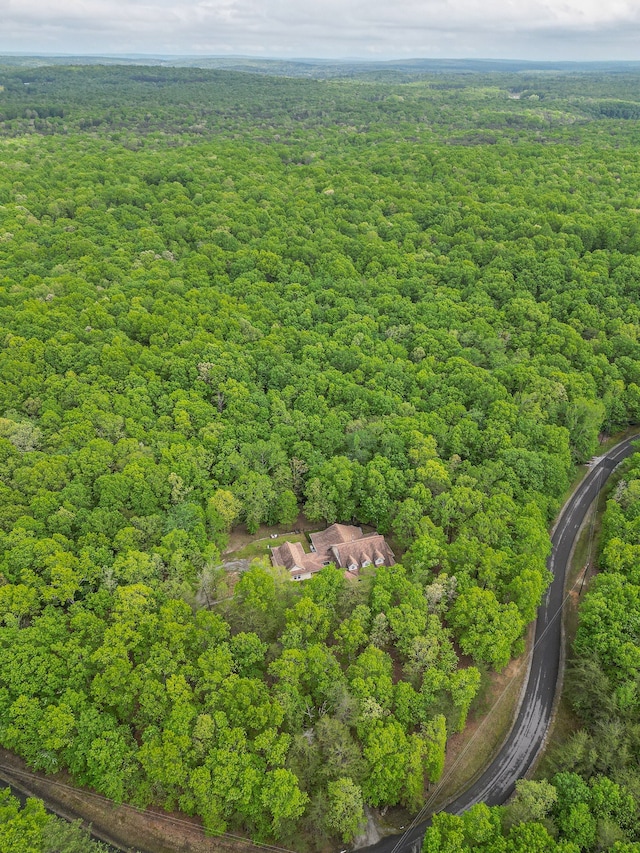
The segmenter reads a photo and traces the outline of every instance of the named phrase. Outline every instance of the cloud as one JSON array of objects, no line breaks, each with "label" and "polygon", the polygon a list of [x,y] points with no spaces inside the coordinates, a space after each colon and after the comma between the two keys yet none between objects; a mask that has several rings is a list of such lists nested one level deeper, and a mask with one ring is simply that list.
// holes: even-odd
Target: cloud
[{"label": "cloud", "polygon": [[95,53],[235,53],[289,56],[421,56],[598,59],[637,57],[637,38],[640,33],[640,4],[635,0],[473,0],[321,0],[129,0],[37,0],[0,0],[0,51]]}]

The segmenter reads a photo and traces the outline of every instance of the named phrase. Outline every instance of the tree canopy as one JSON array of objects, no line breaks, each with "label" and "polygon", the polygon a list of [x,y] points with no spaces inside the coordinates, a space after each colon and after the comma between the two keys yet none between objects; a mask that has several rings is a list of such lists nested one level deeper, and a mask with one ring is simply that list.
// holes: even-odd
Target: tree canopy
[{"label": "tree canopy", "polygon": [[[523,647],[522,638],[548,583],[549,526],[578,464],[598,449],[598,438],[640,418],[637,122],[637,76],[435,75],[420,78],[290,79],[196,69],[4,67],[0,77],[0,743],[45,773],[66,769],[76,781],[115,799],[199,815],[209,833],[241,830],[260,840],[333,837],[348,842],[361,830],[365,806],[417,808],[427,785],[441,777],[447,736],[462,729],[480,687],[480,667],[502,669]],[[259,560],[243,573],[228,601],[203,607],[202,589],[220,567],[232,527],[292,526],[301,511],[319,527],[335,521],[368,525],[390,537],[399,561],[350,583],[332,566],[301,586]],[[617,537],[604,550],[613,573],[602,577],[585,612],[578,643],[591,649],[619,712],[634,708],[638,655],[634,632],[636,541]],[[627,484],[624,525],[634,526],[636,485]],[[592,826],[579,802],[561,826]],[[533,829],[530,844],[546,850],[546,830]],[[525,849],[515,825],[504,849]],[[441,830],[467,837],[455,821]]]}]

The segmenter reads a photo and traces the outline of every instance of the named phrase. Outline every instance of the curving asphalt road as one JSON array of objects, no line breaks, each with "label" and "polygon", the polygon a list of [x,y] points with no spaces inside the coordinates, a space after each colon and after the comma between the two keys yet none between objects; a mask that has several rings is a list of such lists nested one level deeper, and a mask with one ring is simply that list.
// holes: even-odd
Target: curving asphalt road
[{"label": "curving asphalt road", "polygon": [[[551,720],[560,669],[561,647],[561,611],[564,595],[566,570],[575,540],[589,508],[613,470],[624,459],[636,450],[631,444],[639,440],[640,436],[635,435],[619,443],[607,453],[590,462],[591,470],[564,506],[552,534],[552,551],[548,561],[548,566],[554,577],[540,606],[536,623],[535,641],[528,680],[515,724],[496,757],[477,780],[461,795],[446,807],[446,811],[457,815],[479,802],[495,805],[504,803],[513,793],[516,780],[523,777],[532,766],[543,746]],[[402,835],[388,836],[376,844],[363,849],[368,853],[406,853],[419,851],[428,821],[424,821]]]}]

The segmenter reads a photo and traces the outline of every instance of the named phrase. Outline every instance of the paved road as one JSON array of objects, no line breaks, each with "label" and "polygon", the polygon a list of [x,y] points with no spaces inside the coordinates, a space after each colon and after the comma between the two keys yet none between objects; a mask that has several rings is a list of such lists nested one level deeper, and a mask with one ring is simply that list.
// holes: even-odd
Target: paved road
[{"label": "paved road", "polygon": [[[561,638],[561,609],[564,596],[565,576],[570,554],[579,529],[591,504],[615,467],[625,458],[635,452],[631,443],[640,439],[637,435],[621,442],[606,454],[592,461],[590,471],[564,506],[552,535],[552,552],[547,563],[554,578],[538,611],[534,648],[529,676],[519,714],[511,732],[498,754],[477,781],[445,809],[449,812],[459,814],[478,802],[496,805],[505,802],[513,792],[516,780],[523,777],[532,765],[541,750],[550,723],[560,666]],[[390,836],[364,850],[368,853],[406,853],[419,850],[428,821],[424,821],[402,836]]]}]

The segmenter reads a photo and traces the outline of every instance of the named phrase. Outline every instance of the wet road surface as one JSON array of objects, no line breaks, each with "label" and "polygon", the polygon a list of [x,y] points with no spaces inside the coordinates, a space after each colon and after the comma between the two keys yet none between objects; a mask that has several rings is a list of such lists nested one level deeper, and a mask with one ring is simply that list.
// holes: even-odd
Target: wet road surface
[{"label": "wet road surface", "polygon": [[[529,675],[520,709],[514,726],[498,754],[476,782],[445,808],[448,813],[459,814],[479,802],[495,805],[504,803],[513,793],[516,780],[525,776],[543,746],[551,719],[560,667],[561,647],[561,610],[564,597],[565,577],[570,555],[577,535],[589,508],[615,467],[635,450],[632,443],[640,440],[640,436],[636,435],[621,442],[605,454],[590,463],[590,471],[564,506],[552,534],[552,551],[548,561],[548,566],[554,578],[538,611],[534,645]],[[428,821],[423,821],[402,835],[388,836],[376,844],[363,849],[368,853],[402,853],[419,850]]]}]

